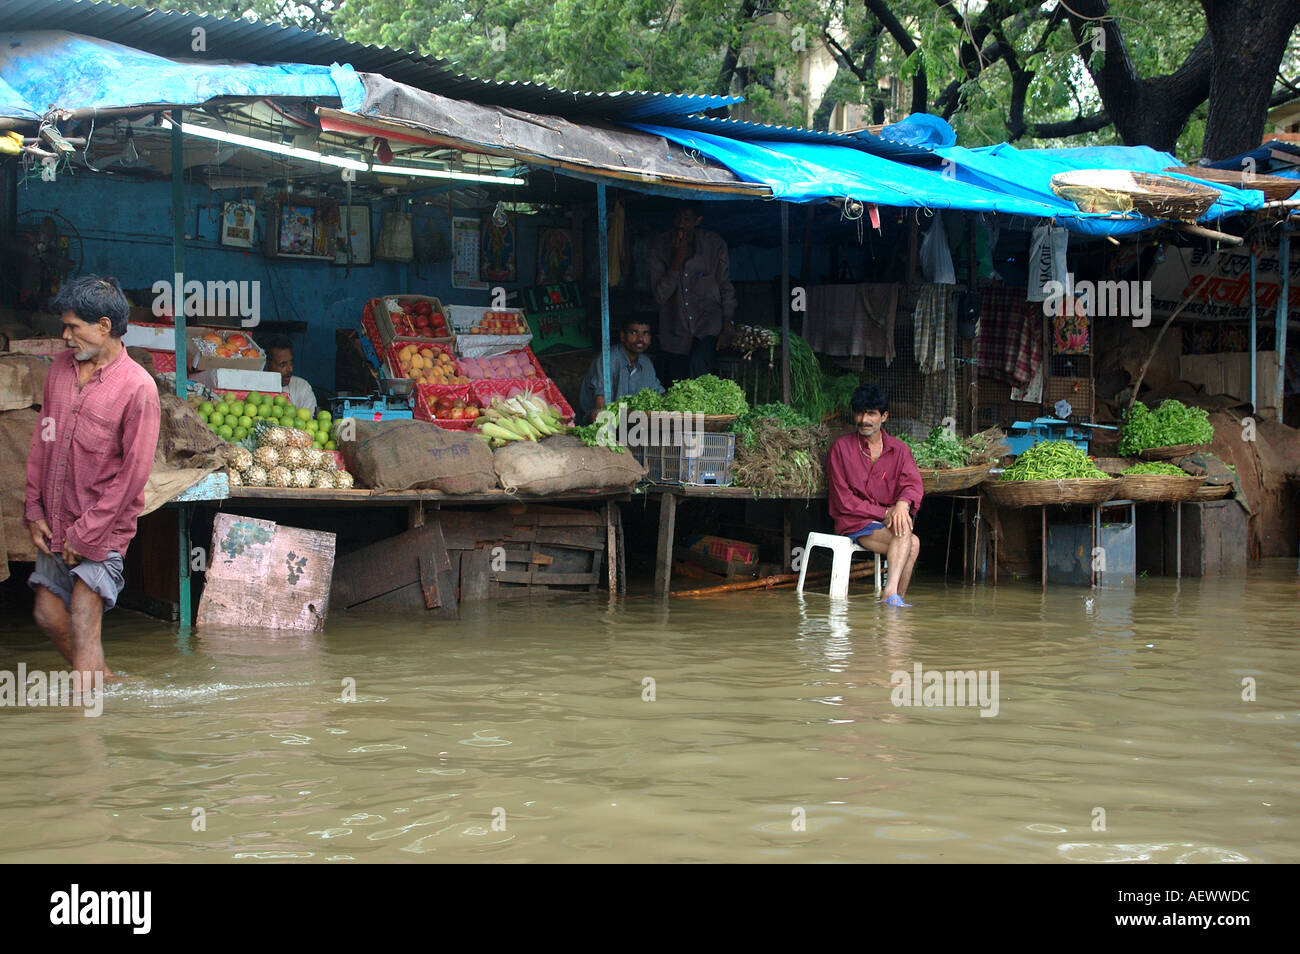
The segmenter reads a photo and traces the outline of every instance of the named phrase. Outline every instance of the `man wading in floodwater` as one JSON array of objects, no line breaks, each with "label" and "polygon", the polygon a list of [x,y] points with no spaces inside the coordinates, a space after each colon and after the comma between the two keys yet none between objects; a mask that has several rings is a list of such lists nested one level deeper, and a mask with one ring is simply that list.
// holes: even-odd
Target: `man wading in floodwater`
[{"label": "man wading in floodwater", "polygon": [[25,518],[38,554],[35,571],[28,580],[36,595],[34,619],[77,672],[99,672],[108,678],[101,642],[102,613],[114,606],[123,586],[123,556],[134,534],[159,436],[160,404],[156,386],[148,373],[128,356],[121,339],[127,328],[129,305],[116,279],[86,276],[67,284],[50,305],[61,316],[67,351],[54,358],[45,384],[41,415],[28,454]]},{"label": "man wading in floodwater", "polygon": [[919,551],[919,539],[912,533],[914,516],[919,510],[923,494],[922,479],[909,447],[900,440],[884,433],[883,427],[888,418],[888,396],[877,385],[863,385],[853,393],[850,404],[857,430],[838,439],[830,449],[827,465],[829,511],[837,534],[847,535],[863,547],[887,557],[888,571],[881,602],[891,606],[908,607],[904,599]]}]

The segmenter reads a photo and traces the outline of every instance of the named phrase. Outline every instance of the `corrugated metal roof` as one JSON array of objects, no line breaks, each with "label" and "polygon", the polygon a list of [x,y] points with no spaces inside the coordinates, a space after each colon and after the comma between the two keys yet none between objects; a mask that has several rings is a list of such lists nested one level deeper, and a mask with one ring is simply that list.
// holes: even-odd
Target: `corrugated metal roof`
[{"label": "corrugated metal roof", "polygon": [[456,72],[448,61],[421,54],[352,42],[325,34],[259,22],[85,0],[4,0],[0,5],[0,32],[63,30],[107,39],[168,57],[193,58],[192,29],[202,27],[206,32],[206,52],[213,57],[257,63],[347,63],[359,71],[380,73],[405,84],[455,98],[561,116],[636,120],[676,118],[741,102],[739,97],[668,94],[642,91],[600,92],[571,91],[534,83],[483,81]]},{"label": "corrugated metal roof", "polygon": [[670,124],[678,128],[753,141],[803,142],[833,144],[855,148],[890,160],[915,164],[938,163],[937,159],[931,149],[894,141],[866,132],[846,134],[824,132],[802,128],[699,116],[673,117]]}]

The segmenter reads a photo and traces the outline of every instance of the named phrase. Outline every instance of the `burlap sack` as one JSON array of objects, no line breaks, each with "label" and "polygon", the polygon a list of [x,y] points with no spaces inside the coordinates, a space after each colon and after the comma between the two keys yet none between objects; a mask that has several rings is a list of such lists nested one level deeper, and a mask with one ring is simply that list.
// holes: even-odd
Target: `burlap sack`
[{"label": "burlap sack", "polygon": [[500,484],[507,492],[537,495],[575,490],[605,490],[631,487],[645,476],[647,470],[629,453],[616,453],[604,448],[587,446],[573,436],[552,436],[538,443],[523,441],[513,442],[495,451],[492,461]]},{"label": "burlap sack", "polygon": [[227,444],[203,421],[189,404],[174,394],[162,394],[160,398],[161,413],[159,437],[154,464],[177,468],[217,470],[226,466],[226,453],[232,445]]},{"label": "burlap sack", "polygon": [[20,355],[0,355],[0,412],[28,408],[42,403],[44,384],[51,364],[50,359],[38,356]]},{"label": "burlap sack", "polygon": [[0,519],[3,523],[3,532],[8,560],[33,562],[37,553],[31,542],[30,535],[23,521],[25,506],[26,484],[26,464],[32,438],[40,420],[40,412],[33,409],[21,409],[0,413]]},{"label": "burlap sack", "polygon": [[481,493],[495,488],[496,482],[491,450],[482,439],[459,432],[447,430],[429,422],[414,420],[396,420],[381,422],[356,422],[356,439],[340,444],[348,469],[354,476],[358,485],[378,491],[421,489],[432,489],[451,494]]}]

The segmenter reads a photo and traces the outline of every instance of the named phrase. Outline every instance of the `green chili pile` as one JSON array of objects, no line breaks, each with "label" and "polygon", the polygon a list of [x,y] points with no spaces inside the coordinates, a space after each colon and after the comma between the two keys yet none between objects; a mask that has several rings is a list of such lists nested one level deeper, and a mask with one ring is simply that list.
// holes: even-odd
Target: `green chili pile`
[{"label": "green chili pile", "polygon": [[1034,445],[1020,455],[1013,464],[1002,473],[1000,479],[1007,481],[1074,479],[1109,479],[1109,475],[1098,469],[1084,450],[1067,441],[1046,441]]},{"label": "green chili pile", "polygon": [[1136,464],[1121,471],[1122,475],[1152,475],[1189,476],[1183,469],[1166,461],[1156,461]]},{"label": "green chili pile", "polygon": [[1119,453],[1127,457],[1145,449],[1183,444],[1196,445],[1211,443],[1214,435],[1213,427],[1208,420],[1208,414],[1204,409],[1189,407],[1176,400],[1166,398],[1154,412],[1150,410],[1141,402],[1137,402],[1125,417],[1119,447]]}]

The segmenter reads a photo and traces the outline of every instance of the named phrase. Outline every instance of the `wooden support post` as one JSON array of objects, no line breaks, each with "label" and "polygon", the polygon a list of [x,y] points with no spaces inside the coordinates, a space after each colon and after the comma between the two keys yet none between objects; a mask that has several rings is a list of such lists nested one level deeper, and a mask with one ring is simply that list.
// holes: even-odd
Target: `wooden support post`
[{"label": "wooden support post", "polygon": [[789,510],[789,501],[783,498],[780,503],[782,510],[783,523],[782,528],[782,557],[781,561],[783,569],[791,564],[792,541],[791,536],[791,520]]},{"label": "wooden support post", "polygon": [[[791,401],[790,358],[789,338],[790,334],[790,304],[789,245],[789,203],[781,202],[780,207],[781,247],[781,292],[782,296],[781,311],[782,341],[782,385],[783,403],[788,405]],[[807,331],[801,327],[801,331]]]},{"label": "wooden support post", "polygon": [[610,600],[616,599],[618,593],[618,556],[614,510],[616,505],[611,501],[606,503],[606,550],[607,578]]},{"label": "wooden support post", "polygon": [[663,493],[660,498],[660,510],[658,539],[656,551],[656,561],[654,590],[657,595],[666,597],[670,590],[677,498],[673,493]]}]

